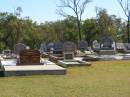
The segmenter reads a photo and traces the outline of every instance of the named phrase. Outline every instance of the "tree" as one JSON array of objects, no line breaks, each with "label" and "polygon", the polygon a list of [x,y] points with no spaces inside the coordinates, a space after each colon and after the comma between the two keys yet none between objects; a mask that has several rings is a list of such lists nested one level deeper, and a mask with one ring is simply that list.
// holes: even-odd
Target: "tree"
[{"label": "tree", "polygon": [[63,15],[61,16],[67,17],[68,15],[72,15],[72,12],[71,14],[67,13],[64,13],[66,12],[62,10],[65,8],[72,9],[70,10],[74,12],[74,17],[76,17],[76,22],[78,30],[79,36],[79,40],[83,39],[82,38],[81,31],[81,26],[82,16],[85,10],[86,6],[90,1],[91,0],[59,0],[61,1],[61,5],[57,7],[61,8],[58,10],[57,9],[58,14]]},{"label": "tree", "polygon": [[129,30],[130,24],[130,0],[117,0],[119,3],[125,14],[127,18],[127,33],[128,37],[127,40],[128,38],[128,43],[130,43],[130,34],[129,36],[130,28]]}]

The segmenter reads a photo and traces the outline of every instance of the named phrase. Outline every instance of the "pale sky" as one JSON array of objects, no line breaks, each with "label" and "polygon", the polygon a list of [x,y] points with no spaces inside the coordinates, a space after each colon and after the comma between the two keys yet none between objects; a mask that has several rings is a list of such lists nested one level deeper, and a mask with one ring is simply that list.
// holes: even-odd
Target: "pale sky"
[{"label": "pale sky", "polygon": [[[50,21],[54,21],[58,20],[63,19],[60,15],[56,14],[57,5],[61,5],[59,4],[59,0],[0,0],[1,1],[0,4],[0,12],[9,12],[14,13],[16,8],[19,6],[22,7],[23,13],[22,12],[22,17],[28,16],[34,21],[36,21],[40,23],[41,22]],[[98,7],[107,9],[109,15],[114,15],[112,14],[116,15],[121,18],[126,19],[125,15],[117,1],[118,0],[93,0],[92,2],[88,4],[84,13],[83,18],[84,19],[89,18],[96,17],[96,13],[95,8]]]}]

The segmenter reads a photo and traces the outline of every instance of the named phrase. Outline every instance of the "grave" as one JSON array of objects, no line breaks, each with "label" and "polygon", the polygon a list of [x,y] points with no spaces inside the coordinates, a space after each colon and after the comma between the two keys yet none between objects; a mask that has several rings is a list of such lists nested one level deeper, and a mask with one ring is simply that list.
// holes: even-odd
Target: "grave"
[{"label": "grave", "polygon": [[17,65],[40,65],[41,64],[40,61],[40,52],[37,50],[22,50],[19,55],[19,57]]},{"label": "grave", "polygon": [[83,40],[82,40],[78,42],[78,48],[81,52],[82,51],[88,50],[88,45],[87,41]]},{"label": "grave", "polygon": [[102,38],[100,42],[100,49],[99,54],[102,55],[113,55],[117,52],[116,51],[114,47],[116,47],[113,45],[116,45],[112,43],[114,43],[112,39],[106,36]]},{"label": "grave", "polygon": [[92,48],[95,52],[99,52],[100,48],[100,43],[96,40],[95,39],[92,43]]},{"label": "grave", "polygon": [[42,57],[48,57],[47,47],[45,43],[42,43],[39,50]]},{"label": "grave", "polygon": [[6,59],[10,59],[15,58],[13,55],[11,50],[4,50],[2,53],[2,58]]},{"label": "grave", "polygon": [[59,62],[58,61],[58,60],[62,60],[63,58],[63,44],[59,42],[55,42],[53,46],[53,55],[52,53],[49,57],[49,60],[55,63]]},{"label": "grave", "polygon": [[1,67],[4,74],[4,76],[18,76],[33,75],[45,74],[54,75],[61,75],[66,74],[66,69],[63,68],[51,62],[47,61],[43,60],[45,61],[40,60],[40,51],[36,50],[22,50],[21,52],[20,50],[19,57],[18,59],[3,60],[2,59],[1,64],[2,62]]},{"label": "grave", "polygon": [[75,54],[76,46],[73,42],[65,42],[63,46],[64,48],[63,47],[64,53],[63,51],[64,59],[65,60],[59,60],[58,63],[60,66],[66,67],[79,66],[86,66],[90,65],[90,63],[83,61],[79,60],[75,60],[74,58]]}]

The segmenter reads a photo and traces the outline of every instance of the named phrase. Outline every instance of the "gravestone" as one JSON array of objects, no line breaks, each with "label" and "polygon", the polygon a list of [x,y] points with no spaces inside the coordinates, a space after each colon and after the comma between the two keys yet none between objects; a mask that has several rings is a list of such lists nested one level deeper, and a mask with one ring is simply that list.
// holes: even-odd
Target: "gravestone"
[{"label": "gravestone", "polygon": [[79,43],[78,41],[78,49],[82,51],[88,50],[88,45],[87,41],[83,40],[82,39]]},{"label": "gravestone", "polygon": [[54,43],[53,48],[53,54],[62,54],[63,52],[63,44],[59,42],[55,42],[57,43]]},{"label": "gravestone", "polygon": [[111,38],[107,37],[103,37],[100,42],[100,49],[103,50],[113,50],[115,48],[112,47],[113,43],[113,40]]},{"label": "gravestone", "polygon": [[100,53],[99,51],[100,55],[115,55],[116,54],[115,45],[115,44],[112,39],[106,36],[102,38],[100,42]]},{"label": "gravestone", "polygon": [[75,43],[71,42],[65,42],[63,46],[64,56],[64,60],[68,60],[68,59],[72,60],[74,58],[74,54],[76,49],[76,47]]},{"label": "gravestone", "polygon": [[42,43],[40,47],[40,53],[42,54],[46,52],[47,52],[47,48],[45,43]]},{"label": "gravestone", "polygon": [[47,52],[49,52],[53,51],[54,45],[54,43],[48,43],[47,46]]},{"label": "gravestone", "polygon": [[17,65],[40,65],[41,64],[40,61],[40,52],[37,50],[22,50],[20,53],[19,59],[17,63]]},{"label": "gravestone", "polygon": [[93,50],[98,51],[100,49],[100,45],[98,41],[96,40],[95,40],[92,42],[92,46]]},{"label": "gravestone", "polygon": [[21,51],[26,49],[26,45],[21,43],[19,43],[15,45],[14,48],[14,52],[15,54],[19,54]]}]

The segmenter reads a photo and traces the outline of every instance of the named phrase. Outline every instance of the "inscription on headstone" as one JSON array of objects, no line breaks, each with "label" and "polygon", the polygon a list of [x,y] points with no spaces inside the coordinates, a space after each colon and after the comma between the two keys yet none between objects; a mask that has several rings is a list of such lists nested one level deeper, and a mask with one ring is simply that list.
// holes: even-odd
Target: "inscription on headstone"
[{"label": "inscription on headstone", "polygon": [[40,52],[37,50],[23,50],[20,52],[19,61],[17,64],[18,65],[40,65]]}]

